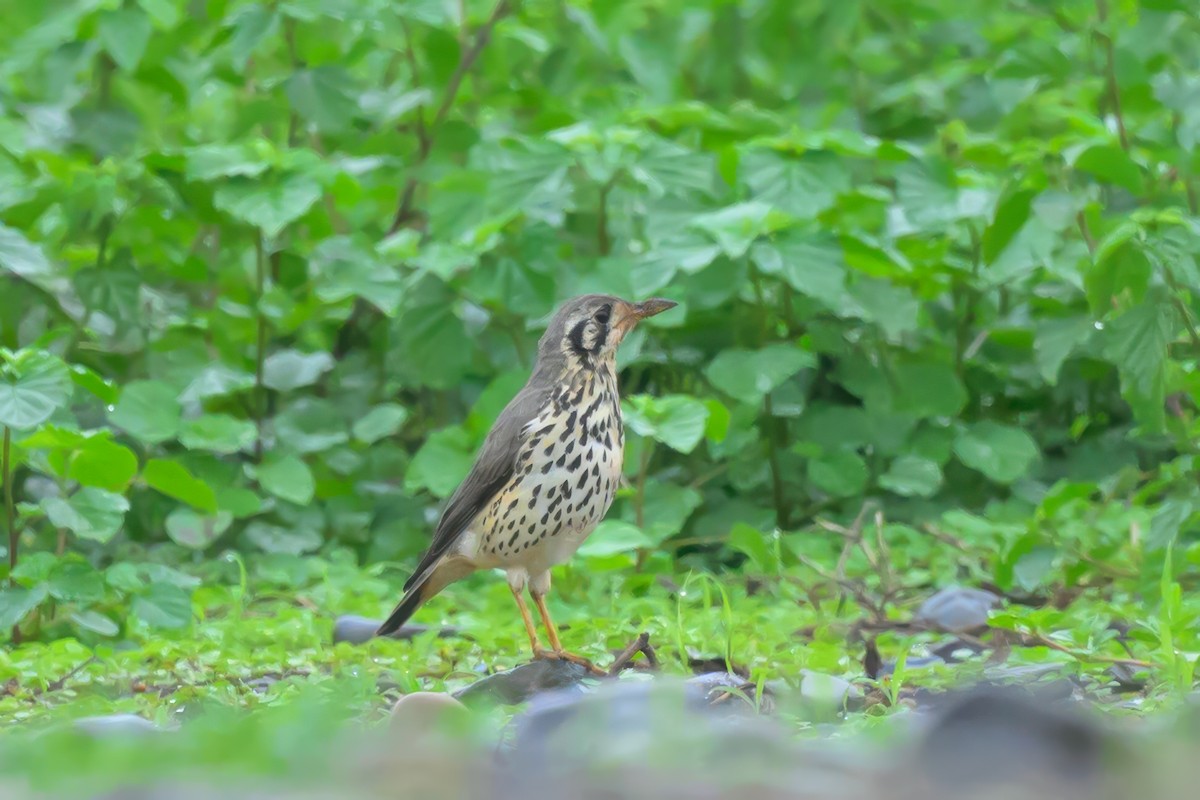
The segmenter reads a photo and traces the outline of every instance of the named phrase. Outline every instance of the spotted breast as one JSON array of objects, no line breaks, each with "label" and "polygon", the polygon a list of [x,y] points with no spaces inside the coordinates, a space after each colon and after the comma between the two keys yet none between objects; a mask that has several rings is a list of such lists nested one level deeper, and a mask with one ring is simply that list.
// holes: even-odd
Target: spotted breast
[{"label": "spotted breast", "polygon": [[459,552],[482,568],[522,566],[532,575],[568,560],[602,519],[611,504],[618,487],[623,461],[623,429],[615,377],[611,364],[601,364],[597,369],[574,373],[571,381],[556,388],[539,414],[526,425],[513,477],[476,519]]}]

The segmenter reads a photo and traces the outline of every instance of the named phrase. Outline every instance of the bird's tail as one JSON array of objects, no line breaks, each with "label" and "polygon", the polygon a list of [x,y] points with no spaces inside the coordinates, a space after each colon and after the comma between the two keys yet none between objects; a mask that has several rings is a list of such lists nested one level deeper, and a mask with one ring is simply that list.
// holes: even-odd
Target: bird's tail
[{"label": "bird's tail", "polygon": [[376,632],[376,636],[388,636],[400,629],[424,602],[427,597],[424,591],[428,582],[428,576],[424,579],[412,586],[405,594],[386,621],[381,624]]}]

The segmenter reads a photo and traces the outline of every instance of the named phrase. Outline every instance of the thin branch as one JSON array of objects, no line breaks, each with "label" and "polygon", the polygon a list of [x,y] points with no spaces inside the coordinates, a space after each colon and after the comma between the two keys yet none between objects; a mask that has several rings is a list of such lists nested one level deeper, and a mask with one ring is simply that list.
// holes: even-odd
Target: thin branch
[{"label": "thin branch", "polygon": [[[3,481],[4,489],[4,499],[6,522],[9,535],[9,546],[10,584],[15,587],[16,583],[15,572],[18,562],[19,532],[16,526],[14,498],[14,492],[11,459],[11,429],[4,425],[2,451],[0,455],[0,477]],[[19,622],[13,625],[11,631],[11,639],[14,644],[21,642]]]},{"label": "thin branch", "polygon": [[[411,28],[406,20],[402,20],[401,25],[405,35],[404,55],[410,69],[412,89],[419,89],[422,83],[421,71],[413,46],[414,38]],[[423,104],[419,104],[415,109],[416,121],[416,131],[418,139],[419,152],[427,152],[431,146],[429,140],[427,128],[425,124]]]},{"label": "thin branch", "polygon": [[15,517],[14,492],[11,464],[11,429],[4,425],[2,453],[0,457],[0,477],[3,481],[6,524],[9,537],[9,550],[10,582],[15,586],[15,578],[12,573],[16,570],[18,562],[19,533],[16,526]]},{"label": "thin branch", "polygon": [[1166,281],[1172,290],[1172,301],[1182,318],[1197,354],[1200,354],[1200,335],[1193,320],[1191,311],[1182,300],[1182,289],[1168,268],[1164,267],[1163,274]]},{"label": "thin branch", "polygon": [[[1111,37],[1105,30],[1098,30],[1097,35],[1102,39],[1105,56],[1105,76],[1108,96],[1117,125],[1119,138],[1122,148],[1127,152],[1131,149],[1121,108],[1119,89],[1117,81],[1115,63],[1115,48]],[[1108,20],[1108,13],[1107,0],[1095,0],[1098,20],[1102,28]]]},{"label": "thin branch", "polygon": [[1097,244],[1091,232],[1084,212],[1081,211],[1076,214],[1076,221],[1090,255],[1094,256],[1096,250]]},{"label": "thin branch", "polygon": [[603,256],[608,255],[611,251],[611,240],[608,229],[608,196],[615,183],[615,178],[608,181],[600,188],[597,227],[597,245],[599,254]]},{"label": "thin branch", "polygon": [[264,374],[265,352],[267,344],[267,321],[262,309],[262,302],[265,286],[266,261],[262,233],[256,233],[255,241],[256,297],[257,333],[255,359],[256,428],[255,457],[256,462],[261,462],[263,454],[264,423],[267,407],[266,388],[264,382]]},{"label": "thin branch", "polygon": [[495,27],[511,10],[508,0],[500,0],[489,18],[476,33],[471,47],[465,51],[449,80],[441,102],[427,130],[422,135],[418,127],[419,143],[417,156],[410,165],[410,174],[401,192],[396,213],[388,233],[393,233],[405,225],[413,215],[412,207],[418,182],[416,173],[426,160],[431,152],[439,129],[452,107],[464,79],[489,41]]}]

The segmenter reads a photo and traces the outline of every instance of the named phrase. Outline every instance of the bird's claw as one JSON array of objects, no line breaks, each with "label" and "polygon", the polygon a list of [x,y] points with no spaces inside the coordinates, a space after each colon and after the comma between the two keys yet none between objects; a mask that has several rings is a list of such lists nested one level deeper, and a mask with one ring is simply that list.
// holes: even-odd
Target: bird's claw
[{"label": "bird's claw", "polygon": [[538,647],[533,650],[534,660],[553,660],[564,661],[582,666],[592,674],[598,676],[608,676],[607,672],[599,668],[587,658],[565,651],[555,651]]}]

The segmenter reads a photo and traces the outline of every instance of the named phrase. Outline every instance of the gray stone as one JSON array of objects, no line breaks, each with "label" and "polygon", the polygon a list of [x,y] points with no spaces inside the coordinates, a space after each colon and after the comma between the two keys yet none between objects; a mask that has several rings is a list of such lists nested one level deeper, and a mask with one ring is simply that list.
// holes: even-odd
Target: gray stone
[{"label": "gray stone", "polygon": [[986,627],[988,622],[988,612],[999,604],[1000,597],[988,591],[963,587],[951,586],[943,589],[924,601],[916,613],[916,620],[936,629],[953,633],[963,632]]}]

